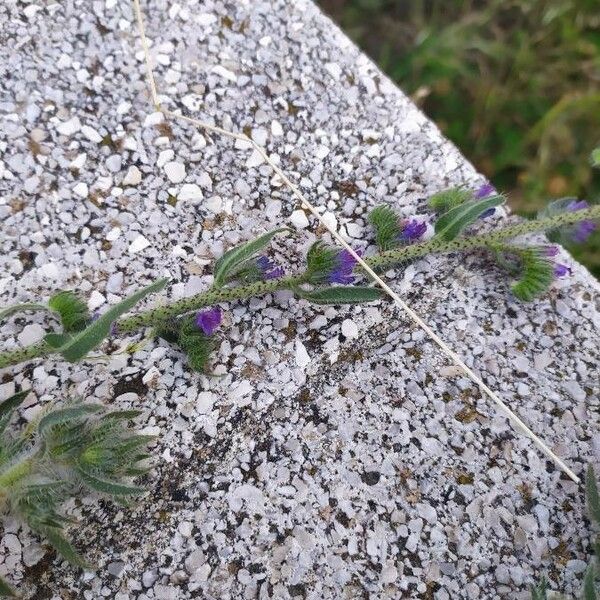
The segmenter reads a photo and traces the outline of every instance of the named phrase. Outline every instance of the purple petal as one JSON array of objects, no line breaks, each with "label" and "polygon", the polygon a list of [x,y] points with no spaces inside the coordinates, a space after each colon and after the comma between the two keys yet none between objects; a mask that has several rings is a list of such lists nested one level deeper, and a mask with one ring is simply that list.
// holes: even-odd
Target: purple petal
[{"label": "purple petal", "polygon": [[574,212],[588,208],[589,205],[587,201],[583,200],[579,201],[575,200],[571,202],[570,202],[566,209],[569,212]]},{"label": "purple petal", "polygon": [[555,265],[554,272],[554,276],[557,277],[563,277],[567,275],[571,275],[572,271],[571,268],[563,264],[558,263]]},{"label": "purple petal", "polygon": [[491,183],[487,182],[479,187],[477,191],[475,192],[474,197],[476,199],[482,199],[496,193],[495,189]]},{"label": "purple petal", "polygon": [[413,219],[404,222],[402,226],[402,230],[399,237],[401,241],[406,242],[410,242],[415,241],[421,238],[427,230],[427,223]]},{"label": "purple petal", "polygon": [[[336,257],[336,263],[334,268],[329,275],[328,280],[331,283],[350,284],[354,282],[353,270],[357,262],[353,255],[346,250],[341,250]],[[355,252],[360,256],[362,253],[360,250]]]},{"label": "purple petal", "polygon": [[559,250],[558,246],[554,245],[549,245],[542,248],[544,256],[549,257],[554,257],[558,255],[559,251]]},{"label": "purple petal", "polygon": [[575,224],[571,236],[574,242],[579,243],[584,243],[588,238],[596,229],[596,224],[593,222],[588,220],[584,220],[580,222]]},{"label": "purple petal", "polygon": [[221,323],[222,317],[221,311],[217,308],[207,310],[197,313],[195,321],[197,326],[207,335],[212,335]]},{"label": "purple petal", "polygon": [[285,273],[283,268],[274,264],[268,257],[263,255],[256,259],[256,264],[261,272],[262,278],[266,280],[274,279],[283,277]]}]

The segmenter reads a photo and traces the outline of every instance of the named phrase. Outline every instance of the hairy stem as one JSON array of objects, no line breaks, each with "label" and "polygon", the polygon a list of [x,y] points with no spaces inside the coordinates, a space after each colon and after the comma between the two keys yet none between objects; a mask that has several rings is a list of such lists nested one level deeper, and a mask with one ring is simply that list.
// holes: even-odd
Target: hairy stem
[{"label": "hairy stem", "polygon": [[[393,249],[365,259],[372,268],[380,269],[392,266],[433,253],[447,253],[485,248],[493,248],[499,243],[523,235],[552,229],[560,226],[571,225],[584,220],[600,219],[600,206],[594,206],[583,210],[564,213],[540,220],[526,221],[497,230],[469,237],[460,237],[450,241],[434,238],[424,242]],[[285,289],[292,289],[305,282],[303,273],[301,275],[256,282],[231,288],[213,288],[189,298],[184,298],[163,306],[151,309],[117,321],[115,330],[120,333],[129,333],[150,326],[157,325],[163,320],[219,303],[245,299]],[[0,353],[0,369],[55,353],[54,349],[42,341],[27,347]]]}]

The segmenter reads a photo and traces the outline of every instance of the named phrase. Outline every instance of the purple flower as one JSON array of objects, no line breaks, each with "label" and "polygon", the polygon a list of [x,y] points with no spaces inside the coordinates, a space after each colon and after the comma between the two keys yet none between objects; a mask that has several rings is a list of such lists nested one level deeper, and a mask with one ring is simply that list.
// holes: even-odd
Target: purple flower
[{"label": "purple flower", "polygon": [[221,310],[217,308],[213,308],[205,311],[198,312],[195,319],[196,325],[207,335],[212,335],[221,323],[222,317]]},{"label": "purple flower", "polygon": [[[574,224],[570,232],[570,236],[573,242],[578,243],[584,243],[588,238],[596,229],[596,224],[589,220],[583,220],[575,224]],[[567,205],[566,210],[569,212],[574,212],[588,208],[589,205],[587,201],[583,200],[574,200]]]},{"label": "purple flower", "polygon": [[542,247],[542,251],[545,257],[554,257],[558,255],[559,251],[559,250],[558,246],[554,245],[550,245]]},{"label": "purple flower", "polygon": [[478,188],[474,194],[474,199],[482,199],[487,197],[493,194],[496,194],[496,190],[489,182],[482,185]]},{"label": "purple flower", "polygon": [[[357,262],[357,260],[346,250],[341,250],[336,256],[333,270],[329,273],[328,278],[329,283],[350,284],[354,282],[353,270]],[[356,252],[360,257],[362,253],[360,250]]]},{"label": "purple flower", "polygon": [[409,243],[417,240],[421,238],[427,230],[427,223],[413,219],[404,221],[401,225],[401,232],[399,236],[399,240],[405,243]]},{"label": "purple flower", "polygon": [[557,263],[554,268],[554,276],[557,277],[562,277],[573,274],[571,268],[563,264]]},{"label": "purple flower", "polygon": [[280,278],[284,276],[285,272],[283,268],[274,264],[267,256],[262,255],[256,260],[256,264],[260,271],[261,277],[266,280],[275,279]]}]

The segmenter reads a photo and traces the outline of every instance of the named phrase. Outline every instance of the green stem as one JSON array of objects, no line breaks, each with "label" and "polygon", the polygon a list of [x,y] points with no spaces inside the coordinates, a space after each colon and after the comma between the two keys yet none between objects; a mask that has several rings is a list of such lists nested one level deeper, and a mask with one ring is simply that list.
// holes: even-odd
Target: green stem
[{"label": "green stem", "polygon": [[[424,242],[387,251],[364,260],[373,268],[380,270],[389,267],[433,253],[447,253],[485,248],[492,248],[499,243],[522,235],[549,230],[560,226],[571,225],[584,220],[593,220],[600,219],[600,206],[594,206],[583,210],[564,213],[540,220],[526,221],[497,230],[469,237],[461,237],[448,241],[436,237]],[[128,333],[146,327],[158,324],[163,320],[219,303],[245,299],[251,297],[286,289],[293,289],[304,282],[304,275],[257,282],[232,288],[212,288],[205,292],[119,320],[116,324],[116,328],[119,333]],[[28,347],[0,353],[0,369],[37,358],[53,354],[55,350],[42,341]]]}]

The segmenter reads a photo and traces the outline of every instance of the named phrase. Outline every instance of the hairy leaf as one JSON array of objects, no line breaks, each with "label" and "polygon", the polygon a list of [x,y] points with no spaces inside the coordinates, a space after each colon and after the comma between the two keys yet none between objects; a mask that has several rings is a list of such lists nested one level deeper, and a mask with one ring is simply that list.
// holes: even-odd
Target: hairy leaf
[{"label": "hairy leaf", "polygon": [[315,304],[355,304],[367,302],[372,302],[381,298],[382,292],[379,288],[362,286],[338,286],[306,291],[299,288],[294,290],[297,295]]},{"label": "hairy leaf", "polygon": [[95,348],[109,335],[112,323],[127,312],[148,295],[162,290],[169,281],[165,278],[157,281],[149,285],[128,297],[117,304],[111,307],[85,329],[75,334],[61,347],[57,349],[65,359],[70,362],[75,362],[81,359],[90,351]]},{"label": "hairy leaf", "polygon": [[50,310],[48,306],[40,303],[22,303],[20,304],[13,305],[0,310],[0,322],[19,312],[31,311]]},{"label": "hairy leaf", "polygon": [[50,308],[59,314],[63,326],[64,332],[71,333],[83,330],[87,325],[91,319],[86,303],[82,300],[74,293],[70,291],[61,291],[51,297],[48,304]]},{"label": "hairy leaf", "polygon": [[547,580],[545,576],[542,576],[541,580],[537,586],[531,586],[531,600],[547,600],[547,593],[548,589],[547,584]]},{"label": "hairy leaf", "polygon": [[307,253],[306,261],[307,259],[306,281],[313,284],[319,284],[327,281],[331,273],[335,266],[339,250],[328,245],[319,240],[312,244]]},{"label": "hairy leaf", "polygon": [[44,336],[44,340],[51,348],[57,349],[63,347],[67,342],[71,340],[72,336],[71,334],[63,333],[49,333]]},{"label": "hairy leaf", "polygon": [[472,192],[463,188],[451,188],[437,193],[430,197],[427,204],[436,212],[441,214],[466,202],[472,197]]},{"label": "hairy leaf", "polygon": [[67,408],[55,410],[44,416],[39,422],[38,427],[38,431],[42,436],[46,434],[49,428],[59,425],[71,422],[102,410],[102,406],[98,404],[80,404],[75,406]]},{"label": "hairy leaf", "polygon": [[126,496],[139,495],[143,493],[144,489],[137,486],[123,484],[119,482],[101,478],[80,466],[77,471],[83,483],[92,489],[99,492],[113,496]]},{"label": "hairy leaf", "polygon": [[541,255],[535,248],[529,249],[522,249],[519,254],[521,261],[521,276],[519,280],[511,286],[512,292],[518,299],[528,302],[547,291],[553,281],[554,264]]},{"label": "hairy leaf", "polygon": [[187,356],[189,364],[193,369],[199,372],[203,372],[207,365],[211,354],[215,347],[215,343],[212,337],[206,335],[195,323],[194,316],[182,319],[178,340],[178,344]]},{"label": "hairy leaf", "polygon": [[600,147],[596,147],[591,153],[590,157],[590,161],[593,167],[600,167]]},{"label": "hairy leaf", "polygon": [[35,529],[40,533],[47,538],[51,544],[62,556],[65,559],[74,566],[87,570],[92,568],[90,564],[80,555],[77,552],[67,539],[63,536],[57,528],[47,527],[43,527]]},{"label": "hairy leaf", "polygon": [[1,577],[0,578],[0,596],[3,597],[16,597],[16,594],[9,584]]},{"label": "hairy leaf", "polygon": [[464,229],[473,223],[484,213],[489,209],[503,204],[505,200],[503,196],[499,195],[495,195],[480,200],[476,200],[459,205],[449,210],[438,219],[435,224],[435,231],[437,236],[447,241],[450,241],[457,237]]},{"label": "hairy leaf", "polygon": [[596,592],[595,579],[595,569],[594,565],[592,561],[587,568],[584,579],[583,590],[583,594],[582,596],[583,600],[597,600],[598,597]]},{"label": "hairy leaf", "polygon": [[379,205],[370,212],[368,216],[368,220],[375,229],[375,240],[380,251],[386,251],[391,249],[398,245],[398,239],[401,232],[398,221],[398,216],[388,205]]},{"label": "hairy leaf", "polygon": [[278,228],[278,229],[268,232],[255,239],[237,246],[227,251],[216,261],[214,271],[214,283],[215,287],[220,287],[226,283],[242,264],[265,249],[275,235],[279,233],[291,231],[287,228]]},{"label": "hairy leaf", "polygon": [[600,497],[594,470],[592,465],[590,464],[587,469],[586,478],[586,494],[589,516],[598,525],[600,525]]},{"label": "hairy leaf", "polygon": [[11,418],[14,411],[23,401],[30,391],[31,390],[23,390],[11,396],[0,404],[0,435],[2,434]]}]

